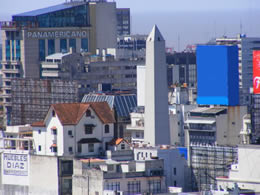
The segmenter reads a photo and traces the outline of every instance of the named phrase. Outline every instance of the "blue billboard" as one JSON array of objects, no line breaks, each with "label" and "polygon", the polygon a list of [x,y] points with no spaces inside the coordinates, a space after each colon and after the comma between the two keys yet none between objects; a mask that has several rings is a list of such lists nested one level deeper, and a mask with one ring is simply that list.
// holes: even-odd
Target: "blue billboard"
[{"label": "blue billboard", "polygon": [[234,106],[239,105],[239,85],[238,62],[238,46],[212,45],[202,45],[197,47],[197,96],[197,103],[203,105],[219,105]]}]

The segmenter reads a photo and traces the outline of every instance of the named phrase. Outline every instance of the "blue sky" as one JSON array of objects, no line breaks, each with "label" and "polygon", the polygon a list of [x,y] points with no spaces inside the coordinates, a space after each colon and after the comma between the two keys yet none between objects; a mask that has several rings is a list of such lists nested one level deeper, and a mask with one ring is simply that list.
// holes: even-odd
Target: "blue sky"
[{"label": "blue sky", "polygon": [[[260,37],[260,5],[259,0],[164,0],[160,1],[156,0],[117,0],[117,7],[127,7],[131,8],[132,22],[132,33],[145,34],[149,33],[153,25],[157,24],[166,40],[167,45],[176,49],[183,49],[187,44],[204,43],[208,41],[209,39],[225,35],[228,36],[235,36],[240,32],[245,33],[249,36],[256,36]],[[1,0],[0,13],[0,20],[11,20],[11,15],[62,3],[66,0]]]}]

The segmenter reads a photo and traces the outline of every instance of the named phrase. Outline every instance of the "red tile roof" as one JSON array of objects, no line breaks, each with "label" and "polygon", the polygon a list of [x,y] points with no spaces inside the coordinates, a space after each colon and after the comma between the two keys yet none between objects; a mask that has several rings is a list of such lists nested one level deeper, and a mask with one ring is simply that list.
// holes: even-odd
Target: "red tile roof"
[{"label": "red tile roof", "polygon": [[[53,108],[57,115],[60,121],[63,125],[76,125],[89,108],[92,108],[101,121],[105,124],[112,123],[116,123],[113,112],[110,108],[107,102],[94,102],[92,103],[60,103],[51,105],[52,109]],[[42,123],[34,123],[31,125],[38,127],[38,124],[40,125],[44,125],[43,121]]]},{"label": "red tile roof", "polygon": [[112,139],[109,143],[109,145],[118,145],[123,141],[125,141],[128,145],[128,143],[125,139],[121,138],[116,138]]},{"label": "red tile roof", "polygon": [[33,127],[45,127],[44,121],[37,121],[39,122],[35,122],[30,125]]}]

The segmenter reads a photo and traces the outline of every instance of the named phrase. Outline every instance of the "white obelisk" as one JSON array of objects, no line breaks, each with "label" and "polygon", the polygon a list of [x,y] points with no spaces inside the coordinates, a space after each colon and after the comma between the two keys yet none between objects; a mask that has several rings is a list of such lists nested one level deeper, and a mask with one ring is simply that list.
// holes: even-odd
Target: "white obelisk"
[{"label": "white obelisk", "polygon": [[144,141],[149,143],[153,146],[160,145],[165,145],[170,144],[169,116],[168,113],[168,98],[167,75],[167,71],[165,49],[165,41],[159,30],[155,24],[152,30],[147,39],[146,44],[146,61],[145,98],[145,122]]}]

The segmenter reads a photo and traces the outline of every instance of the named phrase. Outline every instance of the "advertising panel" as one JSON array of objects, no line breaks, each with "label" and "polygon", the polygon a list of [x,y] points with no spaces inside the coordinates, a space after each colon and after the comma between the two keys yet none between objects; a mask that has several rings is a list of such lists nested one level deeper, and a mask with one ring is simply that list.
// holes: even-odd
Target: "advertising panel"
[{"label": "advertising panel", "polygon": [[28,174],[28,155],[26,154],[18,154],[4,153],[3,156],[3,174],[6,175],[27,176]]},{"label": "advertising panel", "polygon": [[29,155],[25,153],[18,153],[4,152],[1,157],[2,159],[1,168],[2,166],[1,176],[2,180],[2,184],[15,185],[23,185],[28,186],[29,184],[29,173],[30,163]]},{"label": "advertising panel", "polygon": [[260,50],[258,51],[253,51],[253,86],[254,94],[259,94],[260,92]]}]

